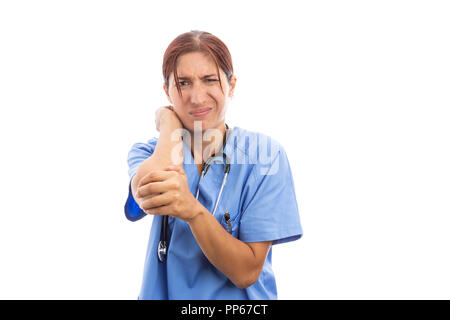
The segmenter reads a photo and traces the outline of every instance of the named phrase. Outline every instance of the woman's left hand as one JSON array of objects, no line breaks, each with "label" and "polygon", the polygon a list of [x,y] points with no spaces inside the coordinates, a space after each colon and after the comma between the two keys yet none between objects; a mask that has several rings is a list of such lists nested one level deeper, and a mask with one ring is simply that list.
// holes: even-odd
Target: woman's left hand
[{"label": "woman's left hand", "polygon": [[137,191],[134,196],[136,201],[144,212],[148,214],[163,215],[169,215],[183,220],[188,222],[194,218],[199,212],[199,203],[191,193],[189,187],[187,177],[182,167],[178,166],[170,166],[164,170],[156,170],[150,172],[139,181]]}]

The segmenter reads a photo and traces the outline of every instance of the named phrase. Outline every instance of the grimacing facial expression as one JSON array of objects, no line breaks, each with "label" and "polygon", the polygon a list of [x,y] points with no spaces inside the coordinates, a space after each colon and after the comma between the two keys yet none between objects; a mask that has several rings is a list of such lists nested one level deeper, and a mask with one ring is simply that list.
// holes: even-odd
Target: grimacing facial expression
[{"label": "grimacing facial expression", "polygon": [[186,129],[190,131],[194,131],[194,121],[201,121],[202,125],[202,131],[213,128],[221,129],[224,125],[227,105],[233,93],[236,80],[234,75],[229,83],[223,70],[219,67],[220,77],[223,89],[221,89],[214,60],[208,54],[201,52],[189,52],[178,57],[176,66],[181,90],[183,96],[180,96],[177,90],[173,73],[169,76],[169,88],[167,89],[165,83],[163,87],[170,102],[173,106],[175,112],[178,116]]}]

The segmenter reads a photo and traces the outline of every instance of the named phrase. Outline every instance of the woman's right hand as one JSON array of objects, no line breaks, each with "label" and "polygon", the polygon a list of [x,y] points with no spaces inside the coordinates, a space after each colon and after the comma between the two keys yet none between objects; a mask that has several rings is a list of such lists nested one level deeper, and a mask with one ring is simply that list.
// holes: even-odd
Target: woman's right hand
[{"label": "woman's right hand", "polygon": [[155,122],[157,131],[160,132],[161,127],[167,125],[171,127],[172,129],[181,128],[183,127],[181,122],[179,118],[175,112],[172,106],[168,105],[170,106],[164,106],[157,109],[155,113]]}]

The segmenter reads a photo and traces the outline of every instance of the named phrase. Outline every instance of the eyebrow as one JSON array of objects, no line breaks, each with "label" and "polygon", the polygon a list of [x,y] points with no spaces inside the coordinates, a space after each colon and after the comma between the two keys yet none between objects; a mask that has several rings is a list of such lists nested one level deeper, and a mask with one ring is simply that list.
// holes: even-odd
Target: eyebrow
[{"label": "eyebrow", "polygon": [[[209,78],[207,77],[217,76],[217,74],[209,74],[202,77],[203,78]],[[178,79],[185,79],[190,80],[190,78],[188,77],[183,76],[179,76]]]}]

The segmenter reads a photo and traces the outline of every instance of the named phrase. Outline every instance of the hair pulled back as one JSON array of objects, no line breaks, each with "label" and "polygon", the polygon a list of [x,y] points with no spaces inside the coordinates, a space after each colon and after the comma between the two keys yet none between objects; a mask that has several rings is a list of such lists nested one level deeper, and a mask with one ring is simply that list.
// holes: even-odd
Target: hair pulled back
[{"label": "hair pulled back", "polygon": [[210,33],[193,29],[192,31],[184,33],[176,37],[169,45],[164,53],[162,70],[166,87],[169,88],[169,77],[172,72],[174,73],[175,84],[181,97],[182,95],[179,83],[176,67],[177,60],[181,55],[192,52],[201,52],[209,54],[213,59],[215,63],[220,86],[223,92],[223,88],[220,79],[219,67],[222,69],[226,76],[229,84],[233,75],[233,68],[231,55],[226,45],[218,38]]}]

